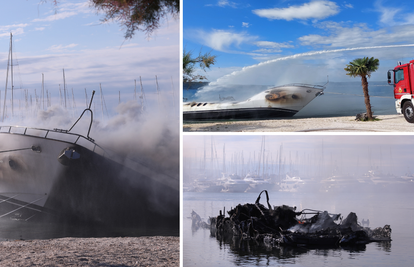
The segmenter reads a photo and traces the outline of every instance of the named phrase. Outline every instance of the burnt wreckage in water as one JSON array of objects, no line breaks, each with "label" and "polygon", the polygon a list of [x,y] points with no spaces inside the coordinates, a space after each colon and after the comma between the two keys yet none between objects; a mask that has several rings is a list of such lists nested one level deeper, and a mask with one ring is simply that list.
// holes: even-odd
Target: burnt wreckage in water
[{"label": "burnt wreckage in water", "polygon": [[[389,225],[372,229],[367,227],[363,227],[358,224],[356,214],[352,212],[343,220],[340,214],[329,214],[326,210],[324,212],[306,209],[296,213],[296,207],[290,207],[286,205],[271,207],[267,191],[263,190],[259,195],[254,204],[240,204],[228,212],[229,217],[226,217],[220,210],[220,215],[216,217],[210,217],[210,229],[211,235],[221,239],[229,239],[235,237],[244,240],[254,240],[268,247],[277,247],[282,245],[295,246],[337,247],[342,246],[362,245],[372,242],[391,241],[391,229]],[[192,214],[193,223],[193,227],[202,227],[206,228],[206,224],[201,221],[194,211]],[[266,193],[268,208],[259,203],[262,192]],[[314,215],[307,219],[308,215]],[[339,224],[334,222],[339,220]]]}]

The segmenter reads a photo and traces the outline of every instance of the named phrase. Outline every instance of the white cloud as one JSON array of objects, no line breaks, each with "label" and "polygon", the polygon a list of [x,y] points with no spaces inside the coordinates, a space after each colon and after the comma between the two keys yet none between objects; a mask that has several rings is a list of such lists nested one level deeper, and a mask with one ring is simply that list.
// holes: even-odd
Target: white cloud
[{"label": "white cloud", "polygon": [[63,12],[55,14],[42,19],[34,19],[33,22],[40,22],[49,21],[47,22],[58,20],[64,19],[70,17],[77,15],[77,13],[75,12]]},{"label": "white cloud", "polygon": [[[291,44],[287,43],[281,43],[266,41],[257,41],[259,42],[255,42],[255,45],[261,48],[252,52],[257,53],[259,53],[270,54],[282,52],[282,48],[291,48],[295,47]],[[264,60],[268,60],[270,56],[266,55],[256,55],[254,58],[261,61]]]},{"label": "white cloud", "polygon": [[384,28],[377,30],[373,30],[369,28],[364,24],[357,24],[350,27],[343,27],[340,23],[332,22],[325,22],[317,26],[328,31],[326,35],[311,34],[300,37],[299,40],[302,45],[319,46],[323,46],[332,48],[345,47],[354,47],[372,45],[384,45],[396,43],[396,39],[400,43],[413,43],[414,37],[414,25],[405,25],[397,27]]},{"label": "white cloud", "polygon": [[329,1],[322,0],[324,1],[314,1],[304,4],[300,6],[292,6],[285,8],[259,9],[251,11],[258,16],[267,18],[271,20],[286,20],[288,21],[296,19],[304,20],[311,19],[323,19],[327,17],[332,16],[339,13],[339,8],[336,3]]},{"label": "white cloud", "polygon": [[69,48],[73,48],[77,46],[79,44],[70,44],[65,46],[61,45],[54,45],[47,49],[48,50],[54,52],[60,52],[68,50]]},{"label": "white cloud", "polygon": [[274,53],[278,53],[282,51],[282,50],[277,48],[273,49],[269,48],[263,48],[261,49],[255,50],[252,52],[259,53],[267,53],[265,54]]},{"label": "white cloud", "polygon": [[348,3],[344,3],[344,6],[347,8],[352,8],[350,9],[354,8],[352,4]]},{"label": "white cloud", "polygon": [[17,28],[13,30],[11,30],[8,32],[6,32],[0,33],[0,38],[3,37],[10,37],[10,32],[12,32],[13,36],[19,35],[24,33],[24,29],[22,28]]},{"label": "white cloud", "polygon": [[229,49],[233,48],[233,46],[240,47],[240,44],[251,43],[258,38],[255,36],[251,36],[246,33],[238,33],[222,30],[214,30],[211,32],[199,31],[198,30],[196,34],[198,39],[200,39],[203,45],[205,45],[215,50],[220,51],[225,51],[229,52]]},{"label": "white cloud", "polygon": [[22,24],[17,24],[2,26],[0,26],[0,32],[5,31],[9,31],[14,28],[23,28],[28,26],[30,24],[24,23],[20,23]]},{"label": "white cloud", "polygon": [[414,24],[414,12],[412,9],[412,5],[406,4],[402,3],[398,8],[386,6],[383,6],[381,0],[377,0],[375,3],[375,7],[376,11],[380,13],[380,21],[383,25],[390,26],[401,25]]},{"label": "white cloud", "polygon": [[[378,1],[375,3],[376,9],[380,14],[381,12],[380,18],[380,22],[386,25],[395,25],[396,23],[394,20],[395,15],[401,11],[402,10],[398,8],[384,7],[383,7],[380,1]],[[400,22],[406,19],[404,19],[403,17],[403,19],[399,19]]]},{"label": "white cloud", "polygon": [[250,24],[246,22],[242,22],[242,27],[244,27],[248,28],[250,25]]},{"label": "white cloud", "polygon": [[217,4],[218,6],[223,7],[230,6],[228,7],[236,8],[237,6],[238,5],[234,2],[233,2],[226,0],[219,0]]},{"label": "white cloud", "polygon": [[34,29],[37,31],[42,31],[46,28],[44,27],[39,27]]},{"label": "white cloud", "polygon": [[255,43],[255,44],[260,47],[273,48],[291,48],[294,46],[288,43],[281,43],[266,41],[259,41]]},{"label": "white cloud", "polygon": [[75,3],[77,4],[71,3],[63,3],[59,6],[57,11],[53,14],[43,18],[34,19],[33,22],[42,22],[47,21],[47,22],[59,20],[64,19],[80,14],[91,13],[92,11],[89,6],[88,2],[83,2],[85,3]]},{"label": "white cloud", "polygon": [[17,24],[2,26],[0,26],[0,38],[3,37],[8,37],[10,36],[10,32],[12,32],[13,36],[14,36],[25,33],[24,32],[24,28],[28,26],[30,24],[26,24],[22,23],[21,24]]}]

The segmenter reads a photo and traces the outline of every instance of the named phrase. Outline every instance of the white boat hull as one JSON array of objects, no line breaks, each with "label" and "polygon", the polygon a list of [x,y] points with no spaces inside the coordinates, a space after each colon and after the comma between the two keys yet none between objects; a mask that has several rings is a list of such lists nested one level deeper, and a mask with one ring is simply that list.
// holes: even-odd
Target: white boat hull
[{"label": "white boat hull", "polygon": [[265,119],[281,117],[290,117],[294,115],[304,107],[312,100],[323,92],[324,87],[301,84],[292,84],[269,89],[254,96],[245,101],[237,102],[223,102],[219,103],[197,102],[188,102],[183,104],[183,120],[205,120],[228,119]]},{"label": "white boat hull", "polygon": [[68,143],[30,136],[24,135],[5,133],[0,133],[0,167],[0,218],[9,216],[24,219],[31,217],[36,213],[42,213],[53,186],[59,176],[63,173],[65,166],[60,163],[57,158],[60,152],[68,146]]}]

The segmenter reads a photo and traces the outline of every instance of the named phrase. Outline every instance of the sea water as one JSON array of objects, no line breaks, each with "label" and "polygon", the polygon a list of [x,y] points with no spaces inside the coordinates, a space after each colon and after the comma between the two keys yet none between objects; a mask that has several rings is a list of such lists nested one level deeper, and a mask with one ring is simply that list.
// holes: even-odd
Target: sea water
[{"label": "sea water", "polygon": [[[270,205],[282,205],[297,206],[297,211],[307,208],[337,213],[341,213],[344,218],[351,212],[356,212],[359,221],[370,219],[370,228],[382,227],[388,223],[392,228],[391,242],[374,242],[360,247],[325,249],[298,247],[300,248],[282,248],[264,249],[254,245],[254,243],[242,243],[238,244],[221,242],[211,235],[208,229],[192,230],[190,217],[193,209],[206,221],[211,217],[219,216],[219,211],[225,208],[226,212],[238,204],[254,203],[258,195],[257,193],[207,193],[185,192],[183,196],[183,228],[182,233],[184,266],[316,266],[413,266],[414,262],[413,244],[414,236],[414,197],[413,193],[377,192],[365,193],[344,192],[340,194],[331,194],[320,192],[294,193],[288,192],[270,192]],[[262,204],[266,205],[266,198],[262,195]]]},{"label": "sea water", "polygon": [[[357,82],[329,82],[324,91],[324,95],[317,97],[294,116],[296,117],[319,117],[342,116],[355,116],[356,114],[366,112],[364,97],[360,80]],[[243,101],[256,94],[272,87],[271,85],[223,85],[203,83],[195,83],[191,84],[184,84],[183,91],[183,98],[184,102],[199,101],[218,102],[222,99],[234,99],[234,101]],[[393,94],[393,87],[389,85],[384,81],[369,81],[369,88],[370,101],[374,115],[388,115],[397,114],[395,108],[395,100]]]}]

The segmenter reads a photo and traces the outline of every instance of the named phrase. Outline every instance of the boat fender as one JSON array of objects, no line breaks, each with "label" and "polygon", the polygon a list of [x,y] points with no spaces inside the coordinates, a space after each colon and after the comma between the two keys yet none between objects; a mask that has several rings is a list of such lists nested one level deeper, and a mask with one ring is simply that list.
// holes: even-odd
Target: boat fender
[{"label": "boat fender", "polygon": [[71,148],[69,147],[62,150],[58,157],[58,160],[61,164],[66,166],[73,162],[78,160],[81,156],[73,147]]},{"label": "boat fender", "polygon": [[10,159],[9,162],[9,166],[12,168],[10,169],[17,170],[18,169],[18,165],[15,160]]},{"label": "boat fender", "polygon": [[41,153],[41,148],[42,147],[33,145],[31,148],[32,151],[39,153]]}]

